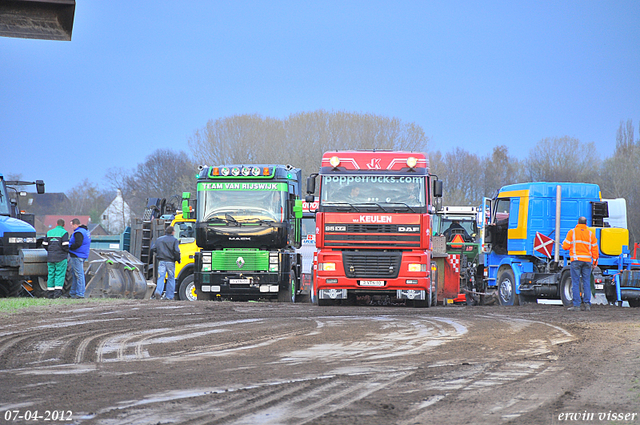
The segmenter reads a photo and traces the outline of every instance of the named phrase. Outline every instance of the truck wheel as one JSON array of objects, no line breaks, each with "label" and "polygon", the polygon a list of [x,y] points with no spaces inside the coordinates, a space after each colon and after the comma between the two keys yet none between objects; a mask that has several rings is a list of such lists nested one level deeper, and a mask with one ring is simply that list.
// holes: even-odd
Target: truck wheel
[{"label": "truck wheel", "polygon": [[47,285],[48,279],[46,276],[36,276],[32,278],[32,296],[40,298],[46,298],[48,293],[48,289]]},{"label": "truck wheel", "polygon": [[197,294],[195,288],[194,279],[194,275],[190,274],[183,279],[180,285],[179,292],[179,300],[196,301],[197,299]]},{"label": "truck wheel", "polygon": [[513,272],[510,268],[507,268],[502,271],[499,276],[498,281],[498,295],[499,301],[501,305],[506,306],[518,305],[519,301],[518,297],[516,293],[515,282],[515,278]]},{"label": "truck wheel", "polygon": [[18,279],[19,280],[0,280],[0,298],[16,297],[20,291],[22,281]]},{"label": "truck wheel", "polygon": [[278,302],[288,302],[295,303],[296,299],[296,274],[294,270],[291,270],[289,276],[289,282],[286,288],[279,291],[278,296]]},{"label": "truck wheel", "polygon": [[561,277],[560,289],[559,291],[562,302],[565,307],[569,307],[573,305],[572,283],[571,274],[568,272],[564,272]]}]

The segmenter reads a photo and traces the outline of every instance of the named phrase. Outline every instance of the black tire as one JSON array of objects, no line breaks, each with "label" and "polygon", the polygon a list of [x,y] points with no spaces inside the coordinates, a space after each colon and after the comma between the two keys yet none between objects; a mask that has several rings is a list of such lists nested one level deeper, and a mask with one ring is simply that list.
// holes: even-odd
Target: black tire
[{"label": "black tire", "polygon": [[289,276],[289,281],[285,288],[281,288],[278,294],[278,302],[287,302],[296,303],[296,284],[297,280],[295,271],[291,269]]},{"label": "black tire", "polygon": [[178,293],[180,300],[195,301],[198,299],[195,287],[194,280],[194,275],[190,274],[183,279],[180,285]]},{"label": "black tire", "polygon": [[22,279],[17,279],[15,280],[0,280],[0,298],[17,297],[22,287]]},{"label": "black tire", "polygon": [[518,297],[516,293],[515,283],[515,279],[513,271],[509,268],[505,268],[499,275],[497,284],[498,290],[498,298],[501,305],[505,306],[509,306],[518,305],[519,301]]},{"label": "black tire", "polygon": [[560,283],[559,294],[563,304],[565,307],[569,307],[573,305],[572,282],[571,275],[568,271],[562,274]]},{"label": "black tire", "polygon": [[630,307],[631,307],[635,308],[640,307],[640,299],[629,299],[628,302]]},{"label": "black tire", "polygon": [[48,294],[48,289],[47,285],[48,281],[48,276],[33,276],[31,285],[32,289],[31,293],[34,297],[41,298],[46,298]]}]

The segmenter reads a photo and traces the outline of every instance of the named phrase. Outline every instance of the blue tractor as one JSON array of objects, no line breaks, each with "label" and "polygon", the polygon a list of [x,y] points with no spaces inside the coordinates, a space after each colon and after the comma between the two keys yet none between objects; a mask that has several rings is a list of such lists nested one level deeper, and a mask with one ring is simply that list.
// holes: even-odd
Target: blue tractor
[{"label": "blue tractor", "polygon": [[[8,297],[17,296],[24,284],[39,276],[46,277],[47,273],[47,253],[43,248],[36,249],[37,241],[33,214],[25,214],[20,211],[18,203],[19,192],[16,187],[28,185],[36,185],[38,194],[44,193],[44,184],[41,179],[35,182],[21,181],[6,181],[0,173],[0,297]],[[10,197],[15,194],[15,198]]]}]

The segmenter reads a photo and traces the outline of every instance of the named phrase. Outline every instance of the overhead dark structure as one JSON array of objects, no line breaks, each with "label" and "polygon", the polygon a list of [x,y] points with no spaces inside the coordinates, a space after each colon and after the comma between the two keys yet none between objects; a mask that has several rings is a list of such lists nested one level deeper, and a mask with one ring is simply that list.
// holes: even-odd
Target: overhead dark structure
[{"label": "overhead dark structure", "polygon": [[76,0],[0,0],[0,36],[23,38],[71,41]]}]

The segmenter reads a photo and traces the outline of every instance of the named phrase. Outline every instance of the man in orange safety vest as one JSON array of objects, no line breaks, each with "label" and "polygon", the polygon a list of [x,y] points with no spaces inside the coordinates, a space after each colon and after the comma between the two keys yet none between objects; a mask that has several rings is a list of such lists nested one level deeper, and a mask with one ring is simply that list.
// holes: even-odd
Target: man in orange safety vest
[{"label": "man in orange safety vest", "polygon": [[[591,302],[591,289],[590,280],[592,268],[596,267],[599,256],[599,250],[597,240],[593,232],[586,227],[587,220],[586,217],[580,217],[575,228],[569,231],[562,245],[563,249],[569,250],[571,261],[570,268],[572,283],[573,306],[567,310],[578,311],[576,310],[589,311]],[[583,288],[582,299],[580,292],[580,286],[581,282]]]}]

